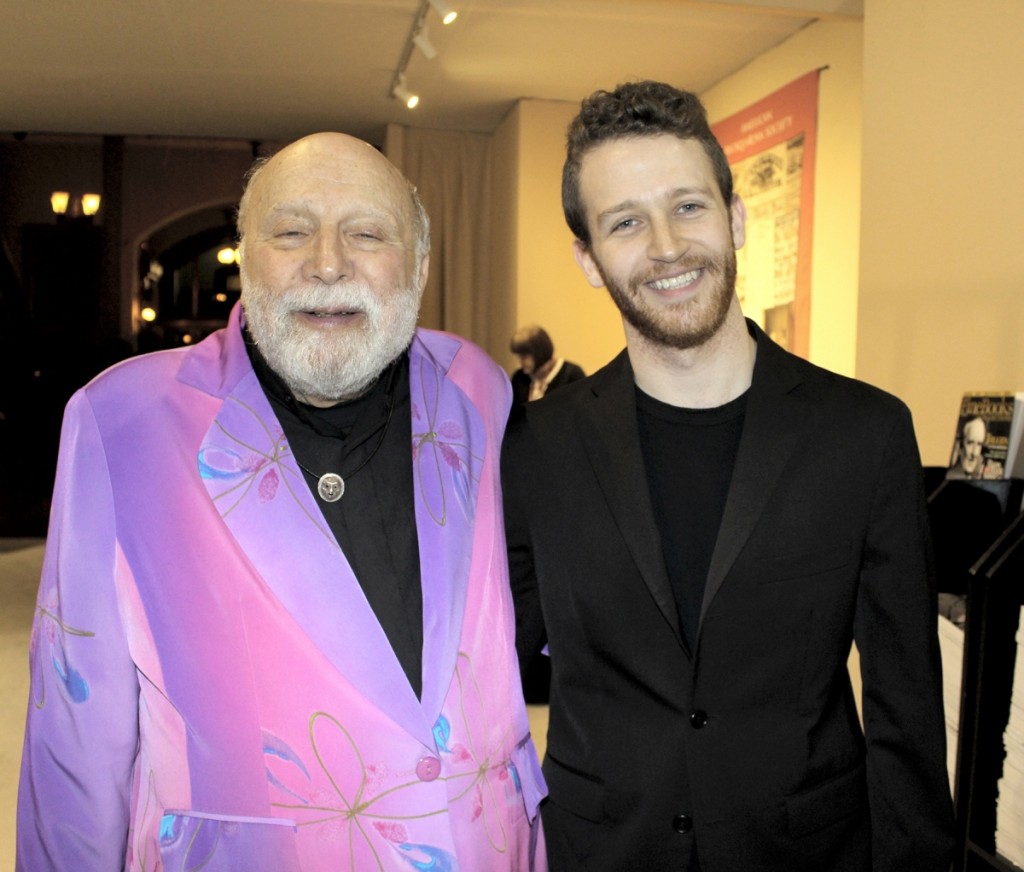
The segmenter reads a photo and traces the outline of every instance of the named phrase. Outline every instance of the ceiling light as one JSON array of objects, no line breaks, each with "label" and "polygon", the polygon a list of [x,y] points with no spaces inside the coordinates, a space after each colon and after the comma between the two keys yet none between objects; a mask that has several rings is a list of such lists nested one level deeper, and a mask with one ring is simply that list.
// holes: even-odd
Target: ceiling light
[{"label": "ceiling light", "polygon": [[433,6],[441,18],[443,24],[448,25],[452,23],[456,18],[458,13],[451,8],[445,0],[429,0],[431,6]]},{"label": "ceiling light", "polygon": [[412,109],[416,107],[419,101],[419,96],[409,91],[406,87],[404,81],[404,77],[393,85],[392,92],[393,96],[403,101],[408,108]]},{"label": "ceiling light", "polygon": [[434,59],[437,55],[437,51],[430,40],[425,27],[417,32],[412,41],[428,60]]}]

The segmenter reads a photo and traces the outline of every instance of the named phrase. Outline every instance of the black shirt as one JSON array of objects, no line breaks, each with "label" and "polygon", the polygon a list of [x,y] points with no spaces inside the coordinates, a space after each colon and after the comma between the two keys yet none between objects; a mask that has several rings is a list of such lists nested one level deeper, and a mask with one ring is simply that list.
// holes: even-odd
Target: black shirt
[{"label": "black shirt", "polygon": [[[277,374],[273,372],[247,334],[247,347],[254,369],[274,409],[292,452],[325,518],[418,697],[422,689],[422,591],[414,504],[408,352],[401,356],[384,371],[373,386],[359,398],[324,409],[298,402]],[[345,481],[344,495],[335,502],[326,502],[317,495],[317,480],[326,472],[337,472]],[[347,628],[340,626],[337,633],[344,634]]]},{"label": "black shirt", "polygon": [[663,403],[636,389],[640,439],[651,500],[662,543],[663,557],[675,597],[682,630],[692,652],[695,644],[707,575],[721,522],[742,430],[747,393],[722,406],[710,409],[686,409]]}]

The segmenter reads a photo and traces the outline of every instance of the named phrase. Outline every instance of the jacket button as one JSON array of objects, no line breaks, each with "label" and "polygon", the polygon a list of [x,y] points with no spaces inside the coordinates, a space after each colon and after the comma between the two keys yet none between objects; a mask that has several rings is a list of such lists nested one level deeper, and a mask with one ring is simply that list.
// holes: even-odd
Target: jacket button
[{"label": "jacket button", "polygon": [[672,821],[673,829],[678,833],[683,834],[687,834],[691,832],[693,827],[692,819],[689,815],[681,814],[674,817]]},{"label": "jacket button", "polygon": [[437,757],[427,756],[418,761],[415,769],[417,777],[424,782],[430,782],[435,780],[439,777],[441,770],[441,765],[440,761]]},{"label": "jacket button", "polygon": [[691,726],[695,729],[702,729],[708,723],[708,716],[705,711],[698,709],[691,713],[690,718]]}]

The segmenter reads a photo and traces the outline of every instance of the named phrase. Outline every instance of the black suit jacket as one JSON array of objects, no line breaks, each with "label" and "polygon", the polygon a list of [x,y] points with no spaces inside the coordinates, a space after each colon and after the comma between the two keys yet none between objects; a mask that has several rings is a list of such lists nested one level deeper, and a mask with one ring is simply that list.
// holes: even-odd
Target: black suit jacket
[{"label": "black suit jacket", "polygon": [[[947,871],[952,843],[934,587],[919,459],[909,411],[897,398],[790,356],[750,323],[758,351],[735,468],[708,576],[695,650],[684,644],[649,497],[638,433],[633,376],[626,351],[594,375],[514,412],[505,443],[503,463],[507,530],[522,659],[548,640],[552,669],[551,707],[545,770],[551,795],[543,811],[552,870],[683,870],[695,842],[702,872]],[[865,733],[860,726],[846,666],[852,640],[861,653]]]}]

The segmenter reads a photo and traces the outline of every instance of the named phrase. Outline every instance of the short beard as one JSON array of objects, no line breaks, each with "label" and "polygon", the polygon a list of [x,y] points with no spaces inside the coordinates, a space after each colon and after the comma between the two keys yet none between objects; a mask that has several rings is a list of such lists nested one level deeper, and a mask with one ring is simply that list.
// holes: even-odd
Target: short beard
[{"label": "short beard", "polygon": [[[357,396],[364,392],[385,369],[409,347],[415,332],[422,291],[416,287],[394,289],[383,299],[363,283],[351,282],[335,285],[312,284],[279,293],[246,275],[243,270],[243,306],[249,331],[269,366],[298,398],[336,402]],[[363,323],[356,327],[336,331],[319,329],[304,324],[295,312],[340,309],[364,312]]]},{"label": "short beard", "polygon": [[660,307],[652,305],[642,296],[639,289],[642,284],[658,277],[651,275],[630,278],[628,289],[614,280],[598,265],[608,291],[624,319],[642,336],[655,345],[682,350],[699,347],[716,335],[725,322],[735,294],[736,268],[735,252],[731,251],[724,255],[706,259],[699,263],[683,263],[679,266],[684,270],[703,268],[707,276],[715,281],[710,295]]}]

